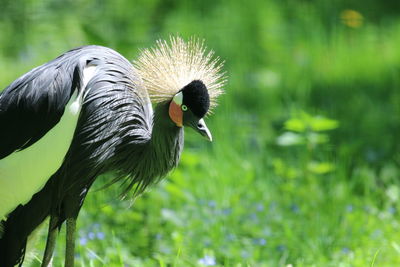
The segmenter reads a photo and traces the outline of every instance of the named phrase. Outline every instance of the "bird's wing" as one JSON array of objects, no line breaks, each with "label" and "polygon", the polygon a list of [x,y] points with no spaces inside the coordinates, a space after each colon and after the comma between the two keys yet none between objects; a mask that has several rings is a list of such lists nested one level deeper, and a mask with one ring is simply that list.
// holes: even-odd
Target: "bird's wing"
[{"label": "bird's wing", "polygon": [[[87,83],[94,75],[93,66],[88,64],[87,57],[82,57],[84,48],[69,51],[56,59],[34,69],[19,78],[9,85],[0,95],[0,200],[0,219],[19,204],[23,204],[31,198],[60,166],[72,140],[79,113],[79,104],[76,108],[76,103],[84,91]],[[18,194],[13,193],[15,187],[18,187]],[[78,95],[77,100],[72,95]]]},{"label": "bird's wing", "polygon": [[63,115],[65,107],[74,92],[82,83],[82,65],[67,60],[62,56],[50,62],[34,69],[24,75],[9,85],[0,95],[0,159],[5,157],[17,150],[25,149],[34,143],[47,133],[50,129],[54,127]]}]

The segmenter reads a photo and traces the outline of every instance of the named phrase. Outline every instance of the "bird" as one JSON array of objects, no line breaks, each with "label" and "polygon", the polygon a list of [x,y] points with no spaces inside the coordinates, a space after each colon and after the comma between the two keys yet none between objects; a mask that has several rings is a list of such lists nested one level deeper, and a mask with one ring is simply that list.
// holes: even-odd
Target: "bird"
[{"label": "bird", "polygon": [[212,142],[212,135],[203,119],[212,113],[217,104],[217,98],[223,93],[227,78],[223,68],[224,62],[205,46],[205,41],[193,36],[186,40],[179,36],[171,36],[166,40],[159,39],[149,48],[140,50],[139,56],[132,63],[113,49],[96,45],[82,46],[71,50],[21,76],[0,92],[0,267],[23,265],[28,236],[49,217],[46,245],[41,266],[47,266],[51,261],[59,229],[65,222],[66,234],[65,267],[74,266],[76,220],[89,190],[98,177],[105,174],[111,174],[109,184],[119,182],[124,196],[131,193],[134,198],[144,192],[147,187],[159,181],[178,165],[184,142],[184,128],[191,128]]}]

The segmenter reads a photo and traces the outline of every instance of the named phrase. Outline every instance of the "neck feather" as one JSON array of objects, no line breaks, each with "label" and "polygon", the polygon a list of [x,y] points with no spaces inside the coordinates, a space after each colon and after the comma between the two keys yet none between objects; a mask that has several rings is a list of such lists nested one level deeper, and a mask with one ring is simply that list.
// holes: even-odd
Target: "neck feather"
[{"label": "neck feather", "polygon": [[134,164],[130,166],[130,173],[131,181],[127,189],[134,187],[136,188],[135,193],[141,193],[148,185],[158,181],[163,177],[178,164],[184,141],[184,133],[183,128],[176,126],[169,117],[168,112],[169,102],[161,102],[155,108],[153,118],[153,124],[151,137],[147,143],[141,148],[143,149],[140,154],[140,158],[136,158]]},{"label": "neck feather", "polygon": [[171,168],[176,166],[178,162],[183,145],[183,127],[178,127],[173,123],[168,114],[169,102],[164,102],[157,105],[154,112],[153,121],[153,125],[152,134],[148,149],[150,153],[155,155],[161,161],[166,161],[172,164]]}]

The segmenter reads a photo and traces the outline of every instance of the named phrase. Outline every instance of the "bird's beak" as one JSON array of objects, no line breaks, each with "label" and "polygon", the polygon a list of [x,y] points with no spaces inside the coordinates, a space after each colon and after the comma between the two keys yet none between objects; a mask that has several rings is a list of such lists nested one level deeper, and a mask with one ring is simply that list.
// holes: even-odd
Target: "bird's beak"
[{"label": "bird's beak", "polygon": [[194,129],[208,140],[211,142],[212,142],[212,137],[211,133],[207,127],[204,121],[204,119],[200,119],[197,124],[198,125],[194,125]]}]

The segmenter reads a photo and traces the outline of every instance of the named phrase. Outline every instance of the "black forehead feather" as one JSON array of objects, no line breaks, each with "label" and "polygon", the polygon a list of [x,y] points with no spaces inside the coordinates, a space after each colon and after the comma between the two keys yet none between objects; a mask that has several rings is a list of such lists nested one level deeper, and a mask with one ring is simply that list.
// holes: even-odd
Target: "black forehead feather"
[{"label": "black forehead feather", "polygon": [[182,88],[183,98],[183,103],[192,111],[194,115],[198,116],[200,118],[204,117],[208,110],[210,105],[210,101],[208,91],[206,87],[202,81],[198,80],[194,80]]}]

